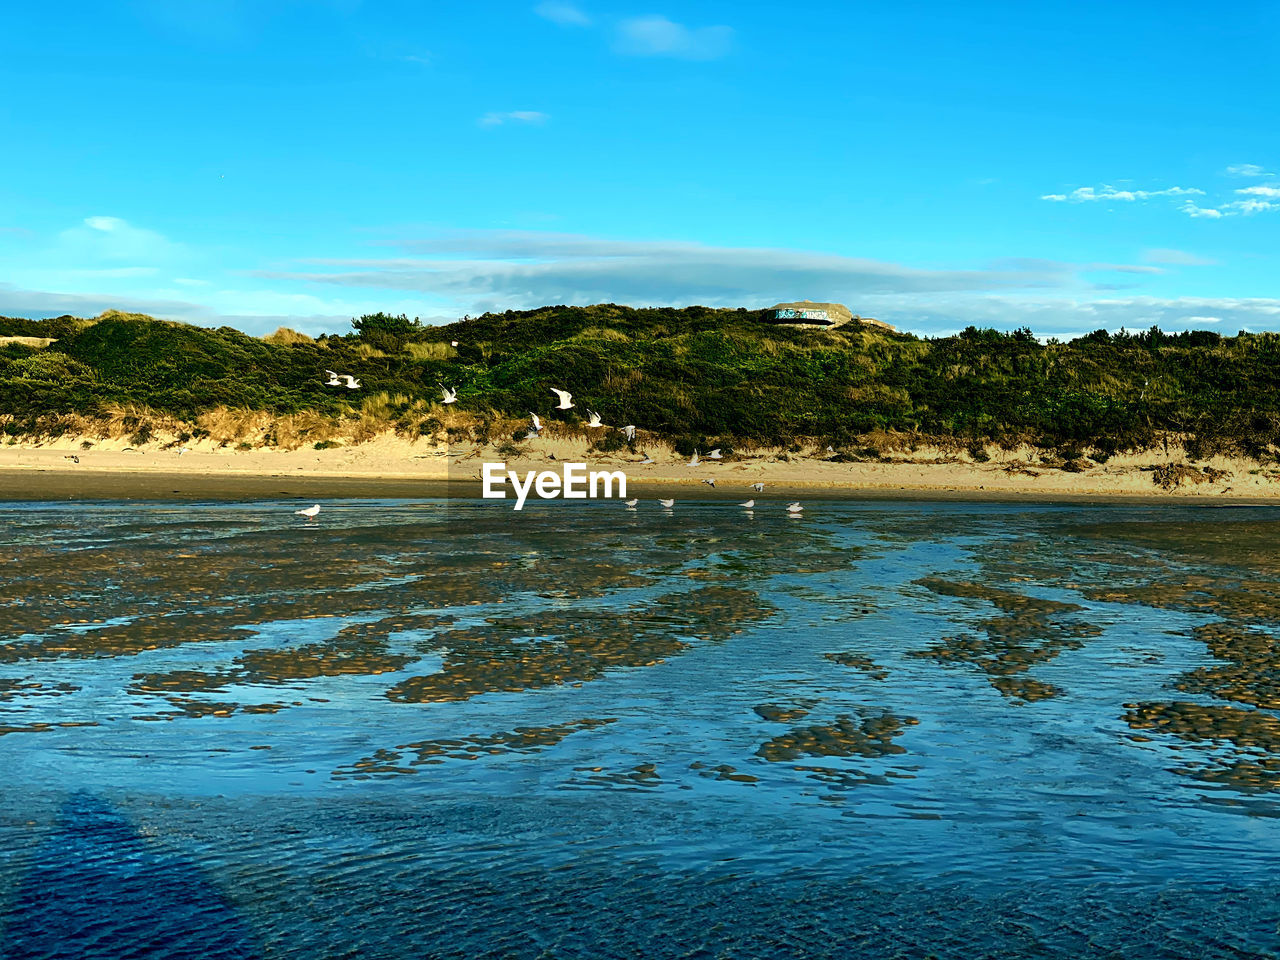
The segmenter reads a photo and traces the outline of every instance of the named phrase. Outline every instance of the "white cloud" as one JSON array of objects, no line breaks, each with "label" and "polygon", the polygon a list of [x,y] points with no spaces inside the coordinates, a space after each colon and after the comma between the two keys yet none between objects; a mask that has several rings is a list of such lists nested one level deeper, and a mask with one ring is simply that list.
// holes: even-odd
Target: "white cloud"
[{"label": "white cloud", "polygon": [[618,25],[616,48],[621,53],[637,56],[661,56],[691,60],[711,60],[729,53],[733,38],[733,29],[724,25],[691,28],[658,15],[626,19]]},{"label": "white cloud", "polygon": [[1172,197],[1196,195],[1203,195],[1204,191],[1197,188],[1172,187],[1158,190],[1121,190],[1109,185],[1104,185],[1099,188],[1089,187],[1080,187],[1067,194],[1044,194],[1041,199],[1056,202],[1070,202],[1074,203],[1104,201],[1116,201],[1129,202],[1145,200],[1157,197]]},{"label": "white cloud", "polygon": [[481,117],[477,122],[481,127],[494,127],[509,123],[514,123],[530,125],[539,125],[545,123],[549,118],[548,114],[538,111],[519,110],[504,112],[490,112]]},{"label": "white cloud", "polygon": [[1189,201],[1182,205],[1181,211],[1194,218],[1220,219],[1224,214],[1220,209],[1201,207],[1193,202]]},{"label": "white cloud", "polygon": [[587,26],[591,24],[591,18],[575,5],[565,2],[556,2],[556,0],[547,0],[535,7],[534,11],[538,16],[563,26]]},{"label": "white cloud", "polygon": [[1228,175],[1242,177],[1269,177],[1273,175],[1260,166],[1255,164],[1244,163],[1231,165],[1226,168],[1225,173]]},{"label": "white cloud", "polygon": [[1205,266],[1216,265],[1218,261],[1181,250],[1165,248],[1154,248],[1144,251],[1142,259],[1149,263],[1173,266]]},{"label": "white cloud", "polygon": [[84,219],[81,225],[62,232],[59,237],[65,257],[83,262],[118,261],[132,261],[135,265],[150,264],[173,259],[182,254],[182,248],[158,232],[135,226],[121,218],[110,216],[91,216]]},{"label": "white cloud", "polygon": [[1238,189],[1234,192],[1241,195],[1247,195],[1264,197],[1269,198],[1280,198],[1280,187],[1265,185],[1257,185]]}]

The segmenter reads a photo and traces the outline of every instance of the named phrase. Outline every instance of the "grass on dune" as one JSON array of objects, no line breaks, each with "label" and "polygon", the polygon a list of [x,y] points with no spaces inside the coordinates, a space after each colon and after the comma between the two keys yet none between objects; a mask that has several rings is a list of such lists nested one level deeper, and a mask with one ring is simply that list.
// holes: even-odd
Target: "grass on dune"
[{"label": "grass on dune", "polygon": [[[1111,451],[1147,448],[1172,435],[1186,440],[1193,455],[1234,451],[1265,459],[1280,445],[1280,336],[1268,333],[1221,337],[1212,332],[1092,334],[1069,342],[1038,343],[1029,333],[969,329],[954,337],[922,338],[855,323],[833,331],[786,328],[767,323],[763,312],[696,307],[640,309],[604,304],[492,313],[436,328],[381,314],[358,318],[350,335],[311,337],[285,327],[262,339],[228,328],[209,329],[112,311],[93,318],[0,319],[0,414],[11,437],[68,426],[75,416],[113,424],[124,410],[140,421],[187,424],[230,443],[250,437],[290,445],[393,429],[405,436],[441,435],[447,426],[487,434],[552,407],[551,385],[571,390],[578,407],[557,420],[574,429],[588,406],[614,425],[633,423],[682,447],[715,441],[740,445],[865,444],[868,435],[940,439],[957,444],[1018,444]],[[360,392],[325,386],[325,369],[352,374],[365,384]],[[459,388],[459,404],[441,407],[438,383]]]}]

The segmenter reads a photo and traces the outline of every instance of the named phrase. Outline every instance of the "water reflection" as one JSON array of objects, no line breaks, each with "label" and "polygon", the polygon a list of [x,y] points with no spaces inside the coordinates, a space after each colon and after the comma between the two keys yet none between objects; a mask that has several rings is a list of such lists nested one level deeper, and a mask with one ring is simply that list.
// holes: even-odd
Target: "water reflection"
[{"label": "water reflection", "polygon": [[[0,592],[6,627],[0,642],[0,907],[13,930],[48,930],[32,891],[74,872],[57,839],[114,816],[103,862],[119,869],[159,850],[124,834],[154,835],[187,878],[178,888],[268,955],[565,955],[673,955],[672,938],[763,956],[879,955],[908,943],[939,956],[972,956],[985,935],[1002,950],[1071,957],[1102,943],[1110,950],[1210,956],[1270,949],[1280,808],[1280,561],[1266,548],[1280,528],[1277,511],[812,502],[799,523],[765,510],[747,525],[732,507],[684,502],[678,512],[544,503],[520,516],[483,504],[334,503],[317,524],[293,524],[289,505],[0,508],[7,536]],[[91,929],[95,907],[82,898],[54,908],[78,914],[66,929]],[[62,807],[73,784],[98,796]],[[622,931],[601,910],[642,918]],[[112,933],[83,955],[107,956]]]}]

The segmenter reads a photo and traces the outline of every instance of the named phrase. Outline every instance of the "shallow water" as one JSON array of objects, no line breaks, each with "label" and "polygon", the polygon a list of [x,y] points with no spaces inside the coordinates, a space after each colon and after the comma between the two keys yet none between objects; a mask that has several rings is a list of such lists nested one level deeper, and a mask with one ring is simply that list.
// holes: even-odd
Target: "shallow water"
[{"label": "shallow water", "polygon": [[523,513],[482,502],[347,501],[327,504],[317,523],[302,523],[291,504],[0,506],[0,771],[0,956],[37,956],[550,956],[1274,956],[1280,945],[1280,579],[1280,509],[809,502],[802,520],[764,503],[751,516],[721,502],[627,511],[614,503],[531,502]]}]

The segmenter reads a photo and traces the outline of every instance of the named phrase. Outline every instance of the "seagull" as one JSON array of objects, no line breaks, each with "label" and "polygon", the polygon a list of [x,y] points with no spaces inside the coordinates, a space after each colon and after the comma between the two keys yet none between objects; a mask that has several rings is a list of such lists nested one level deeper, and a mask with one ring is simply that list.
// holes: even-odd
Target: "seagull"
[{"label": "seagull", "polygon": [[349,389],[357,389],[361,387],[360,381],[356,378],[350,375],[343,374],[342,376],[346,381],[346,387]]},{"label": "seagull", "polygon": [[659,499],[659,503],[665,508],[669,509],[674,506],[675,500],[673,499]]},{"label": "seagull", "polygon": [[652,464],[654,461],[646,452],[644,458],[641,462],[640,460],[641,465]]},{"label": "seagull", "polygon": [[829,445],[828,445],[826,449],[828,453],[834,454],[836,452],[833,446]]},{"label": "seagull", "polygon": [[695,467],[699,465],[700,463],[698,452],[696,448],[691,460],[689,461],[688,466]]},{"label": "seagull", "polygon": [[634,441],[636,433],[636,427],[633,425],[627,425],[623,427],[623,431],[628,442]]},{"label": "seagull", "polygon": [[601,416],[599,413],[591,411],[588,408],[589,420],[587,426],[593,428],[601,427],[605,426],[602,421]]},{"label": "seagull", "polygon": [[752,483],[751,487],[758,493],[763,491],[764,487],[764,483],[760,482]]},{"label": "seagull", "polygon": [[65,455],[64,458],[78,464],[79,462],[79,457],[76,455]]},{"label": "seagull", "polygon": [[711,459],[718,460],[722,459],[721,448],[715,448],[708,454],[708,458]]},{"label": "seagull", "polygon": [[803,510],[803,506],[798,502],[794,502],[787,505],[787,510],[789,514],[795,516],[800,514]]},{"label": "seagull", "polygon": [[625,506],[629,509],[635,509],[638,503],[638,499],[631,499],[626,501],[625,502]]},{"label": "seagull", "polygon": [[533,431],[536,433],[540,433],[543,428],[539,417],[535,412],[530,412]]},{"label": "seagull", "polygon": [[572,398],[572,394],[566,391],[555,388],[550,388],[552,393],[558,396],[560,401],[555,409],[567,410],[573,407]]},{"label": "seagull", "polygon": [[321,509],[320,504],[316,504],[311,507],[295,511],[295,514],[305,517],[309,520],[313,519],[317,516]]},{"label": "seagull", "polygon": [[447,405],[457,402],[457,388],[455,387],[451,389],[446,387],[441,383],[440,386],[443,397],[442,403]]},{"label": "seagull", "polygon": [[179,448],[176,455],[181,456],[189,452],[190,452],[190,448],[186,446],[182,446],[184,447]]},{"label": "seagull", "polygon": [[753,499],[748,500],[748,501],[738,504],[745,509],[749,510],[753,509],[755,505],[755,500]]},{"label": "seagull", "polygon": [[330,370],[325,370],[325,372],[329,378],[326,382],[326,386],[340,386],[341,382],[337,373]]},{"label": "seagull", "polygon": [[712,478],[705,478],[700,482],[707,484],[713,488],[715,487],[715,480]]},{"label": "seagull", "polygon": [[525,434],[524,440],[534,440],[539,438],[539,434],[537,431],[531,430]]}]

